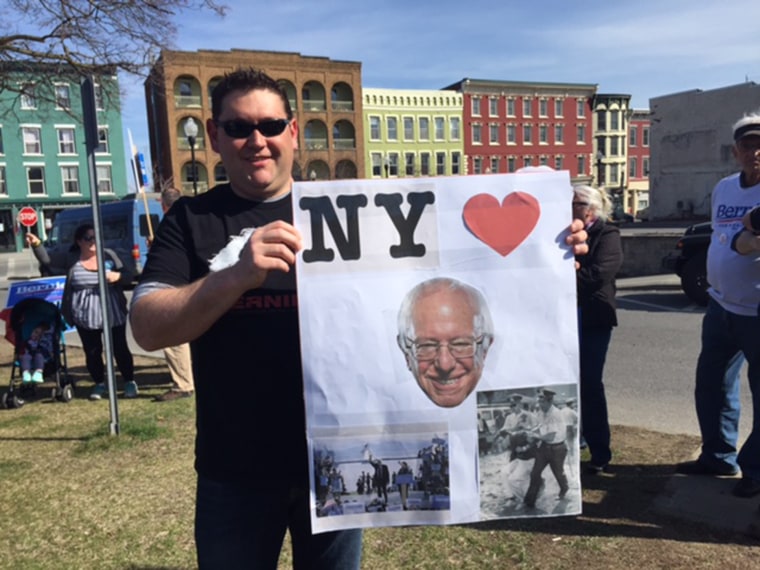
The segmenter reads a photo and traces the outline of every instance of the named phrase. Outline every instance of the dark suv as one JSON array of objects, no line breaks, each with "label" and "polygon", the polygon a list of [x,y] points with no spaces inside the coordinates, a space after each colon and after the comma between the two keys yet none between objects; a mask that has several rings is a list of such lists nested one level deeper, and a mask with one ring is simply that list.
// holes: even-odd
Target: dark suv
[{"label": "dark suv", "polygon": [[703,306],[707,305],[709,297],[707,291],[709,286],[706,274],[706,263],[707,251],[710,241],[712,229],[710,222],[703,222],[688,227],[676,245],[676,251],[663,258],[662,263],[663,267],[676,273],[681,279],[681,286],[684,292],[693,302]]}]

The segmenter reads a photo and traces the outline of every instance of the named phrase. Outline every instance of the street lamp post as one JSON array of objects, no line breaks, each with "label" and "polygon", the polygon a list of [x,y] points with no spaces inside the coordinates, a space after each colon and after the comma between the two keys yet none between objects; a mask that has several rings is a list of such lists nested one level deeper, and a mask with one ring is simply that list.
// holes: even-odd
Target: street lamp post
[{"label": "street lamp post", "polygon": [[197,197],[197,168],[195,154],[195,144],[199,129],[198,125],[192,117],[189,117],[184,124],[184,132],[187,138],[191,153],[192,183],[193,181],[193,195]]},{"label": "street lamp post", "polygon": [[600,150],[598,150],[596,155],[597,167],[597,180],[598,186],[602,186],[604,184],[603,167],[602,162],[604,158],[604,153]]}]

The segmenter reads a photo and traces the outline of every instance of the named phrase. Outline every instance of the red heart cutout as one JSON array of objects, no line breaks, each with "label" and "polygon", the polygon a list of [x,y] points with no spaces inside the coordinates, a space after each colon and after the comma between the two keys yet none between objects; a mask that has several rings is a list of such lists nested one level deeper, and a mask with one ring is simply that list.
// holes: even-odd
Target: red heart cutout
[{"label": "red heart cutout", "polygon": [[532,195],[522,192],[513,192],[506,196],[500,205],[494,196],[487,194],[478,194],[469,199],[463,208],[463,215],[466,227],[480,240],[500,254],[505,257],[515,249],[525,240],[535,227],[540,216],[540,207],[538,201]]}]

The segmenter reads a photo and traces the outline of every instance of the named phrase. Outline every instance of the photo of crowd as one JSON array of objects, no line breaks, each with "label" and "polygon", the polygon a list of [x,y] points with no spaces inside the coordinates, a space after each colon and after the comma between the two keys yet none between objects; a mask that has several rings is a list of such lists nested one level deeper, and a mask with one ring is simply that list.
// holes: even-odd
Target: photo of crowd
[{"label": "photo of crowd", "polygon": [[411,511],[442,511],[450,509],[449,452],[447,437],[434,434],[425,439],[419,437],[391,438],[365,444],[360,448],[353,442],[340,442],[338,438],[320,441],[313,452],[313,465],[316,494],[315,499],[315,509],[318,517]]}]

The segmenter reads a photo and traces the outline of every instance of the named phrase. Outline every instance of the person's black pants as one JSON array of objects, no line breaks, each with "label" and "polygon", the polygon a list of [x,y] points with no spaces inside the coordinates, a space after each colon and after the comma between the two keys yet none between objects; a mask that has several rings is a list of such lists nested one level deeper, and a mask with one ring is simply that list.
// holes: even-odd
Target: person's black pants
[{"label": "person's black pants", "polygon": [[[103,356],[103,342],[101,329],[92,330],[77,326],[77,331],[81,340],[86,360],[86,365],[88,372],[96,384],[104,383],[105,378],[105,368]],[[112,327],[112,342],[115,360],[124,382],[133,381],[134,373],[134,367],[133,358],[128,346],[126,335],[126,325]]]}]

